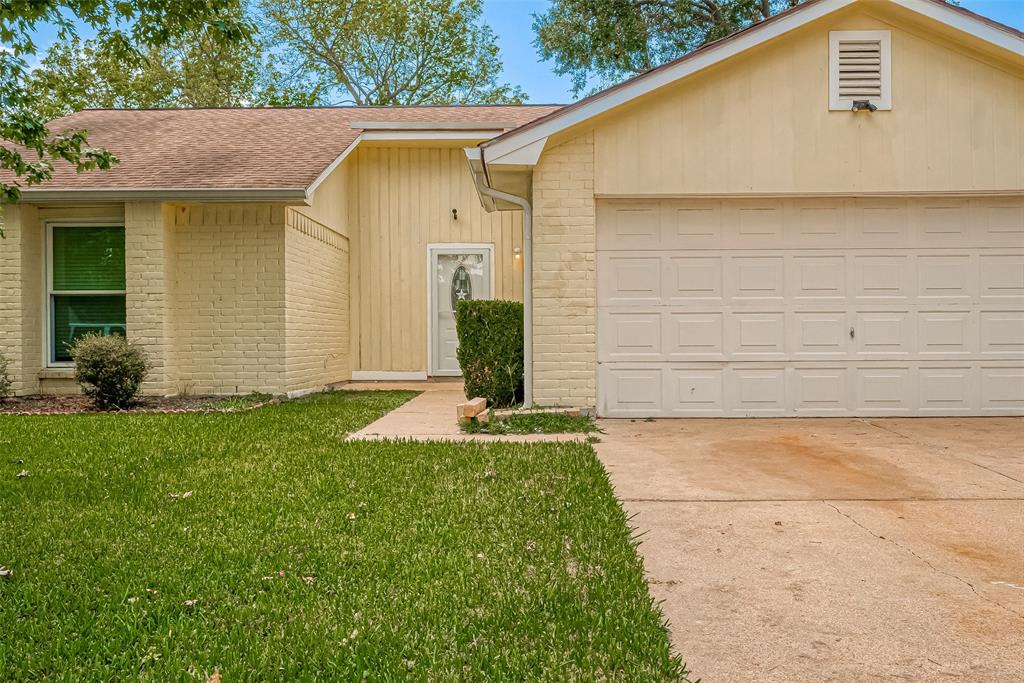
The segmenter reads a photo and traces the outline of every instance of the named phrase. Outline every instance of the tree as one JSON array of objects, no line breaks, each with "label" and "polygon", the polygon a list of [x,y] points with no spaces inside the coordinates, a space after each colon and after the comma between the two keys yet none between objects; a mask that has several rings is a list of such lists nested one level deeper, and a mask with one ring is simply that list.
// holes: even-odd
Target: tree
[{"label": "tree", "polygon": [[0,5],[0,89],[0,167],[13,175],[14,181],[0,181],[0,203],[18,201],[22,187],[40,184],[52,178],[54,163],[69,163],[80,171],[109,168],[118,161],[109,151],[89,147],[86,130],[50,132],[45,115],[35,110],[30,61],[39,51],[32,35],[43,25],[56,27],[56,43],[74,43],[81,26],[96,32],[89,48],[130,69],[141,69],[148,53],[171,45],[197,30],[204,31],[212,41],[222,44],[248,40],[252,27],[237,13],[237,3],[231,0],[4,0]]},{"label": "tree", "polygon": [[499,82],[502,66],[494,32],[481,21],[481,0],[259,0],[265,17],[263,31],[291,67],[294,79],[319,92],[332,104],[388,105],[483,103],[520,103],[526,96],[520,88]]},{"label": "tree", "polygon": [[556,74],[570,76],[575,94],[603,87],[654,68],[706,43],[723,37],[798,4],[803,0],[555,0],[549,10],[534,17],[535,43],[542,60],[554,60]]},{"label": "tree", "polygon": [[[49,120],[87,108],[141,108],[271,106],[311,104],[316,95],[278,87],[277,82],[281,77],[272,60],[264,58],[259,44],[254,40],[221,41],[214,27],[201,25],[190,28],[164,45],[150,48],[132,64],[126,66],[120,57],[107,52],[93,40],[82,41],[76,36],[69,41],[54,43],[30,76],[27,87],[32,96],[34,112]],[[237,2],[231,13],[236,22],[244,21],[243,10]]]}]

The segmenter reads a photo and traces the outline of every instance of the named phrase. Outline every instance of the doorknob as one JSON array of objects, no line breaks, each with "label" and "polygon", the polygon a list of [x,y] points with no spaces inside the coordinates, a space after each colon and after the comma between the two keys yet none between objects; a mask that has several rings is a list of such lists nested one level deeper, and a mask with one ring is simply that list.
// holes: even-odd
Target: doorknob
[{"label": "doorknob", "polygon": [[855,331],[854,327],[850,327],[849,334],[850,338],[853,339],[855,338]]}]

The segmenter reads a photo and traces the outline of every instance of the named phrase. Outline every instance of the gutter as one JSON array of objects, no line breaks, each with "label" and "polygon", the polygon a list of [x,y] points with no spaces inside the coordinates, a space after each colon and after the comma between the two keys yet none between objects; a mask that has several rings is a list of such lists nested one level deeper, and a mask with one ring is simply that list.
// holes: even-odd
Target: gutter
[{"label": "gutter", "polygon": [[185,188],[127,188],[123,189],[64,189],[60,190],[40,189],[22,189],[20,202],[56,202],[60,203],[90,201],[186,200],[231,202],[236,201],[271,201],[292,202],[302,204],[306,203],[307,195],[305,188],[255,188],[251,189]]},{"label": "gutter", "polygon": [[[523,211],[523,246],[524,286],[523,290],[524,308],[524,409],[530,409],[533,405],[533,323],[532,260],[532,228],[533,212],[531,204],[527,199],[494,189],[482,183],[477,183],[477,189],[482,195],[519,206]],[[485,176],[487,167],[481,150],[481,162]]]}]

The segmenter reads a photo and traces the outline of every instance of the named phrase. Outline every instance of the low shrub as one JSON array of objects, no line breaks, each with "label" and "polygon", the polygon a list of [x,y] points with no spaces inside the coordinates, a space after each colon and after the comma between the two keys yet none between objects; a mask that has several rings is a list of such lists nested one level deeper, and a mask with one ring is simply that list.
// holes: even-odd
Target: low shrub
[{"label": "low shrub", "polygon": [[9,360],[2,354],[0,354],[0,401],[2,401],[10,396],[12,387],[12,382],[8,373],[8,368]]},{"label": "low shrub", "polygon": [[523,306],[520,302],[497,300],[459,301],[456,310],[456,325],[459,344],[457,356],[464,377],[466,398],[485,397],[489,404],[498,407],[510,406],[522,400],[524,365]]},{"label": "low shrub", "polygon": [[83,386],[84,393],[92,398],[101,409],[124,408],[133,402],[149,369],[149,364],[145,352],[135,344],[120,336],[104,336],[97,334],[89,334],[79,338],[69,346],[70,354],[75,363],[75,380]]}]

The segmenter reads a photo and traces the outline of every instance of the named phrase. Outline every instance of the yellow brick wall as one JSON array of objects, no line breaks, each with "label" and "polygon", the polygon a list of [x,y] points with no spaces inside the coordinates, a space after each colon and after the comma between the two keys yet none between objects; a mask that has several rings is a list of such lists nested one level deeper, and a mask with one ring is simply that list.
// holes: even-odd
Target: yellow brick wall
[{"label": "yellow brick wall", "polygon": [[287,209],[285,238],[285,318],[286,340],[286,389],[290,392],[317,389],[350,379],[349,336],[349,240],[338,232],[292,209]]},{"label": "yellow brick wall", "polygon": [[534,171],[533,181],[534,235],[534,315],[534,398],[537,405],[593,408],[596,404],[596,239],[594,185],[594,146],[592,133],[588,132],[544,152]]},{"label": "yellow brick wall", "polygon": [[173,295],[174,273],[174,209],[172,205],[155,202],[140,202],[125,204],[126,288],[126,306],[128,335],[145,350],[151,363],[150,372],[142,388],[144,393],[163,394],[174,393],[174,376],[170,361],[170,353],[174,327]]},{"label": "yellow brick wall", "polygon": [[[265,204],[220,204],[216,205],[182,205],[174,208],[172,303],[171,317],[173,328],[170,356],[175,391],[196,394],[232,394],[254,392],[285,393],[285,206]],[[129,330],[133,322],[129,311]]]},{"label": "yellow brick wall", "polygon": [[12,390],[19,395],[36,393],[39,388],[39,372],[42,361],[42,324],[44,297],[42,287],[42,254],[44,242],[43,229],[36,207],[28,205],[3,207],[6,239],[0,240],[0,351],[9,361],[8,373],[13,383]]}]

